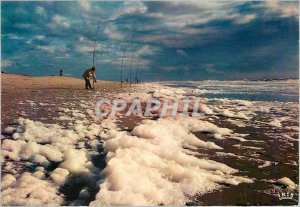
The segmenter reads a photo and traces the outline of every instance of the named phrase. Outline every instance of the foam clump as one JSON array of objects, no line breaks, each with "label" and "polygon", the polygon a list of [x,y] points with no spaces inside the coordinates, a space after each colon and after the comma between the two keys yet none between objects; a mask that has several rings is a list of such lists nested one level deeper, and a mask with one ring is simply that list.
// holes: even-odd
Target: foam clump
[{"label": "foam clump", "polygon": [[2,190],[7,188],[13,185],[14,183],[15,185],[16,179],[12,174],[5,174],[7,175],[3,176],[2,181],[1,179]]},{"label": "foam clump", "polygon": [[19,118],[18,121],[19,125],[25,129],[27,130],[19,134],[18,132],[13,134],[13,139],[19,139],[27,141],[34,141],[38,143],[42,143],[42,144],[46,143],[61,142],[65,144],[72,144],[74,143],[81,138],[73,131],[75,130],[63,129],[59,125],[55,124],[44,124],[44,123],[27,119]]},{"label": "foam clump", "polygon": [[280,128],[281,127],[282,127],[281,121],[277,119],[273,119],[269,124],[271,126]]},{"label": "foam clump", "polygon": [[287,177],[284,177],[279,179],[275,182],[278,184],[280,184],[286,186],[291,189],[296,189],[297,187],[297,186],[291,179]]},{"label": "foam clump", "polygon": [[57,184],[61,186],[62,185],[64,184],[69,174],[69,171],[67,169],[61,168],[59,168],[59,167],[55,169],[50,175],[51,179]]},{"label": "foam clump", "polygon": [[220,114],[220,115],[231,118],[245,119],[248,120],[250,119],[250,117],[243,113],[242,112],[238,112],[236,113],[226,109],[226,110],[221,111]]},{"label": "foam clump", "polygon": [[[185,118],[183,123],[183,118],[178,118],[176,119],[160,119],[156,121],[148,120],[143,121],[142,124],[134,128],[132,132],[133,134],[146,139],[157,139],[163,142],[168,142],[170,143],[165,143],[166,145],[175,143],[174,144],[188,147],[189,146],[195,146],[202,147],[210,149],[223,149],[212,142],[205,142],[197,138],[194,134],[189,132],[193,132],[207,130],[213,133],[221,132],[214,129],[209,129],[197,124],[196,122],[199,122],[203,124],[208,124],[208,122],[204,122],[196,119]],[[209,124],[209,127],[213,126],[213,124]],[[178,142],[174,142],[175,139]]]},{"label": "foam clump", "polygon": [[70,149],[66,151],[64,155],[64,161],[61,163],[60,163],[59,167],[67,169],[69,172],[76,173],[88,173],[90,170],[87,168],[93,168],[93,166],[92,164],[87,157],[86,152],[83,150]]},{"label": "foam clump", "polygon": [[[4,139],[2,143],[2,159],[8,158],[14,161],[23,161],[25,167],[37,166],[31,176],[35,182],[34,178],[53,184],[55,186],[62,186],[70,176],[79,174],[84,176],[87,180],[91,178],[93,173],[98,172],[91,161],[91,158],[87,149],[75,149],[80,142],[86,138],[96,146],[98,142],[95,138],[101,130],[100,126],[95,124],[87,125],[80,123],[75,124],[67,129],[55,124],[45,124],[43,123],[20,118],[18,122],[23,130],[15,133],[12,135],[14,139]],[[47,173],[45,169],[53,165],[58,167]],[[15,174],[14,170],[9,166],[7,164],[6,168],[9,172]],[[14,191],[7,192],[7,196],[14,194]],[[6,183],[10,183],[8,181],[9,176]],[[50,175],[50,178],[45,174]]]},{"label": "foam clump", "polygon": [[59,205],[62,203],[63,199],[58,193],[56,188],[50,183],[46,181],[37,178],[33,176],[29,173],[23,173],[15,182],[14,180],[14,185],[11,186],[2,191],[2,205],[7,206],[30,206]]},{"label": "foam clump", "polygon": [[251,101],[243,100],[237,100],[239,99],[231,101],[241,106],[245,106],[248,107],[253,106],[253,103]]},{"label": "foam clump", "polygon": [[29,160],[37,164],[42,164],[40,165],[47,166],[49,163],[49,161],[59,162],[62,161],[63,153],[55,147],[51,145],[42,145],[38,144],[35,142],[26,142],[23,140],[12,140],[6,139],[3,141],[2,148],[2,156],[7,156],[11,159],[15,161],[24,160]]}]

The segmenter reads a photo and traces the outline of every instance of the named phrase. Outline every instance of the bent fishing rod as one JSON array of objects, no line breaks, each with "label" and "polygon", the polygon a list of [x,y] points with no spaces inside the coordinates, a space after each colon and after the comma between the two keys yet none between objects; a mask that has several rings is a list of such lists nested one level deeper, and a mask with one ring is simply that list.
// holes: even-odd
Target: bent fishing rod
[{"label": "bent fishing rod", "polygon": [[121,86],[122,88],[123,80],[123,63],[126,50],[126,47],[125,47],[123,52],[122,59],[121,69],[120,78]]},{"label": "bent fishing rod", "polygon": [[132,64],[133,60],[134,52],[132,52],[131,62],[130,73],[130,87],[132,83],[131,77],[132,71]]},{"label": "bent fishing rod", "polygon": [[140,59],[138,62],[138,64],[136,68],[135,79],[136,84],[138,81],[138,76],[137,76],[140,63]]},{"label": "bent fishing rod", "polygon": [[99,21],[98,23],[96,32],[94,40],[94,44],[93,57],[93,68],[95,65],[95,53],[97,40],[98,32],[100,26],[100,22],[102,21]]},{"label": "bent fishing rod", "polygon": [[98,23],[96,32],[94,40],[94,44],[93,57],[93,68],[95,65],[95,53],[97,41],[98,32],[100,27],[100,23],[110,22],[113,20],[99,20]]}]

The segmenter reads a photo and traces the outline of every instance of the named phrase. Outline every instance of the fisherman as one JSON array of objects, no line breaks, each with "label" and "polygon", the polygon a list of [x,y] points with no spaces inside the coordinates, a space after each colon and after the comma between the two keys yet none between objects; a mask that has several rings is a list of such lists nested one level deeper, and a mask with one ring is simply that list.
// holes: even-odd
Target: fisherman
[{"label": "fisherman", "polygon": [[92,87],[90,81],[90,77],[92,77],[94,82],[96,82],[95,69],[95,67],[93,67],[91,68],[86,70],[83,75],[82,77],[85,79],[85,85],[86,89],[92,89]]}]

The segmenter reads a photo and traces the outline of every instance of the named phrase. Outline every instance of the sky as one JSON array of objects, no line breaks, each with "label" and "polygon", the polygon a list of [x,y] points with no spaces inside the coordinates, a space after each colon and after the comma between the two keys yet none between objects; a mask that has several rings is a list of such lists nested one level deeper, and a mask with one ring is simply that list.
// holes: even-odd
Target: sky
[{"label": "sky", "polygon": [[1,2],[1,68],[3,72],[35,76],[58,75],[61,68],[66,76],[81,77],[85,69],[92,67],[94,41],[96,37],[95,64],[97,78],[107,80],[120,80],[120,70],[123,59],[123,80],[128,78],[132,67],[132,80],[137,75],[141,81],[184,80],[200,80],[217,79],[221,80],[275,78],[298,78],[299,56],[299,2],[257,1],[128,1],[91,1],[84,1],[58,2]]}]

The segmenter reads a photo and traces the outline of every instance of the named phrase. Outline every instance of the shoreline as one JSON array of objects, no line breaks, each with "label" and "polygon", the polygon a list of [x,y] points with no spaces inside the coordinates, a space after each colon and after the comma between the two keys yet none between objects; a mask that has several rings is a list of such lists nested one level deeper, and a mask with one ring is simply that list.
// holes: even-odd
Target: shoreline
[{"label": "shoreline", "polygon": [[[208,82],[218,81],[220,82],[224,81],[235,82],[245,81],[262,82],[282,81],[293,80],[298,80],[299,82],[299,77],[297,78],[283,78],[265,79],[212,79],[194,80],[161,80],[153,81],[155,80],[149,81],[143,81],[143,83],[162,83],[167,82],[165,83],[172,82],[176,82],[180,81],[185,82],[201,82],[199,81]],[[2,72],[1,75],[12,75],[19,76],[36,78],[51,77],[63,77],[68,78],[81,80],[83,78],[78,77],[68,76],[50,75],[36,76],[31,75],[19,74],[10,73]],[[109,82],[113,82],[118,83],[121,81],[107,80],[98,80],[100,81]]]}]

